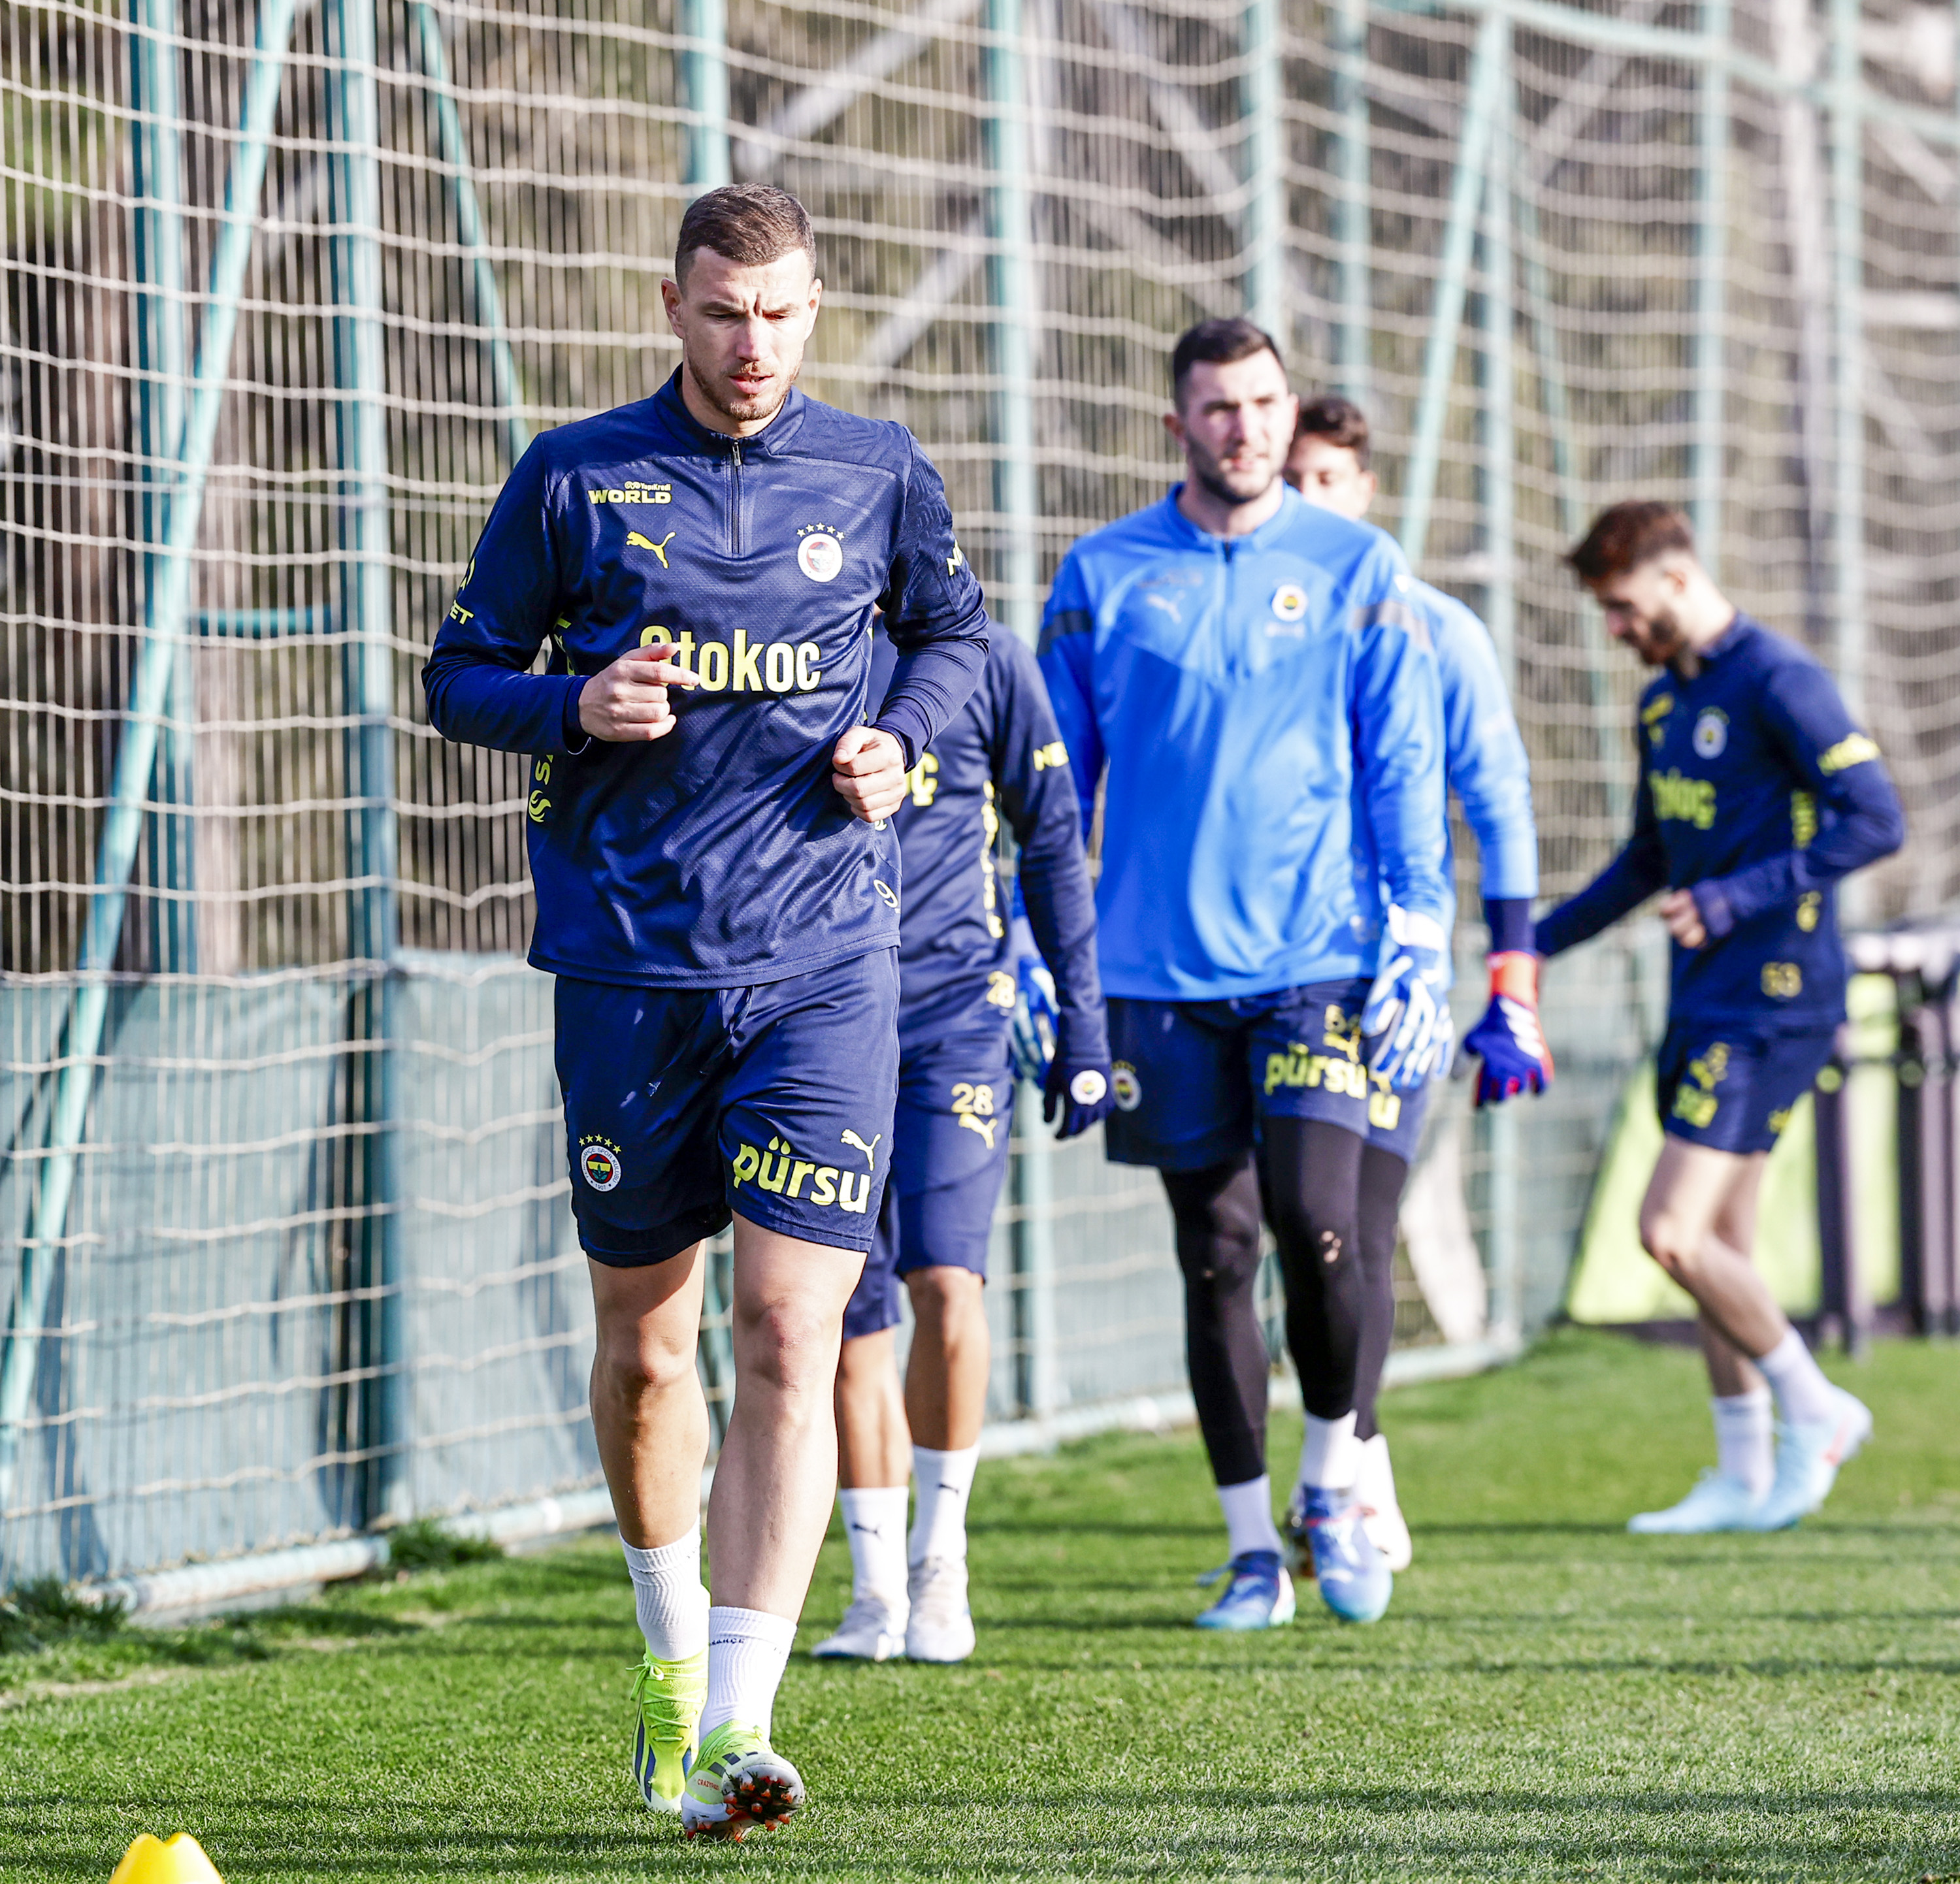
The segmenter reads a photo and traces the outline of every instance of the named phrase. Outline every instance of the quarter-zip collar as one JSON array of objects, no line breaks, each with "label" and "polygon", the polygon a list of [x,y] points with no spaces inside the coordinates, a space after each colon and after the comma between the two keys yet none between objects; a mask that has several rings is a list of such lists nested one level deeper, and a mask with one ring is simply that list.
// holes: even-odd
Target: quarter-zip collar
[{"label": "quarter-zip collar", "polygon": [[793,387],[781,409],[760,432],[738,438],[702,425],[687,409],[679,386],[680,371],[679,368],[653,397],[652,403],[666,425],[686,442],[706,453],[735,456],[749,461],[778,455],[787,449],[800,429],[807,401],[801,390]]},{"label": "quarter-zip collar", "polygon": [[1177,500],[1183,486],[1182,481],[1172,486],[1161,502],[1168,530],[1185,545],[1230,555],[1267,549],[1286,532],[1296,507],[1304,505],[1305,500],[1282,481],[1281,503],[1272,517],[1252,532],[1229,538],[1205,531],[1195,524],[1179,508]]}]

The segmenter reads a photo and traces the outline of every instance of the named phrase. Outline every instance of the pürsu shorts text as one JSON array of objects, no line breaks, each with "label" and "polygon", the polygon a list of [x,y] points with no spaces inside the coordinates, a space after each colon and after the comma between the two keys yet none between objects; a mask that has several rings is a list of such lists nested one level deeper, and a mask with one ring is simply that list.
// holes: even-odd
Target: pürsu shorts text
[{"label": "p\u00fcrsu shorts text", "polygon": [[1116,1109],[1106,1125],[1106,1153],[1112,1161],[1174,1170],[1195,1170],[1242,1158],[1255,1143],[1258,1120],[1268,1116],[1322,1120],[1370,1138],[1372,1122],[1392,1133],[1410,1105],[1366,1068],[1360,1020],[1370,984],[1362,979],[1313,985],[1239,999],[1192,1002],[1111,997],[1109,1010]]},{"label": "p\u00fcrsu shorts text", "polygon": [[556,984],[556,1064],[565,1098],[572,1202],[582,1246],[595,1260],[621,1267],[657,1263],[727,1226],[734,1212],[768,1230],[829,1246],[864,1252],[873,1240],[889,1164],[898,1066],[896,951],[889,948],[758,987],[699,990],[643,988],[560,979]]},{"label": "p\u00fcrsu shorts text", "polygon": [[905,1055],[900,1068],[890,1177],[865,1271],[845,1312],[843,1333],[846,1340],[897,1325],[901,1278],[929,1265],[961,1268],[985,1277],[993,1214],[1007,1167],[1014,1088],[1004,1028],[997,1023],[915,1048]]},{"label": "p\u00fcrsu shorts text", "polygon": [[1657,1105],[1662,1128],[1669,1136],[1744,1156],[1772,1149],[1797,1101],[1812,1088],[1832,1052],[1835,1029],[1781,1034],[1761,1033],[1715,1020],[1671,1022],[1657,1055]]}]

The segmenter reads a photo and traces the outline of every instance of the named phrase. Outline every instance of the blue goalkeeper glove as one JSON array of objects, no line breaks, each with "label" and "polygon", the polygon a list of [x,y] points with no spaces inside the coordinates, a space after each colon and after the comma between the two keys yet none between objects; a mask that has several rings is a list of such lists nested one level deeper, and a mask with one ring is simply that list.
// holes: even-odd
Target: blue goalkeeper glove
[{"label": "blue goalkeeper glove", "polygon": [[1446,935],[1437,920],[1392,906],[1389,912],[1389,945],[1364,1007],[1361,1022],[1370,1068],[1401,1092],[1418,1089],[1449,1061],[1454,1039],[1453,1023],[1448,1001],[1449,967]]},{"label": "blue goalkeeper glove", "polygon": [[1017,964],[1017,997],[1010,1027],[1011,1060],[1017,1077],[1045,1087],[1055,1060],[1060,1024],[1056,994],[1052,975],[1038,956],[1024,956]]},{"label": "blue goalkeeper glove", "polygon": [[1494,953],[1488,958],[1492,998],[1484,1017],[1464,1039],[1465,1051],[1480,1058],[1475,1105],[1498,1104],[1522,1092],[1541,1094],[1553,1080],[1553,1061],[1541,1027],[1538,1010],[1538,957],[1529,952],[1513,950]]}]

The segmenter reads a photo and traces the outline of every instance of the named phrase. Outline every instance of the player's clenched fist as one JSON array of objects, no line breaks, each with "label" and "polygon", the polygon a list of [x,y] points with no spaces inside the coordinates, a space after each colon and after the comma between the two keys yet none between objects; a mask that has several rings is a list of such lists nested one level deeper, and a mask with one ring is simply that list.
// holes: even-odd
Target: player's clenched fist
[{"label": "player's clenched fist", "polygon": [[832,783],[856,816],[872,823],[890,816],[898,809],[906,791],[906,772],[902,748],[893,734],[861,725],[846,732],[834,748]]},{"label": "player's clenched fist", "polygon": [[618,743],[656,740],[671,731],[677,722],[667,693],[670,686],[690,687],[698,684],[698,676],[667,658],[677,651],[675,644],[657,643],[632,650],[586,681],[578,700],[580,724],[588,734],[602,740]]}]

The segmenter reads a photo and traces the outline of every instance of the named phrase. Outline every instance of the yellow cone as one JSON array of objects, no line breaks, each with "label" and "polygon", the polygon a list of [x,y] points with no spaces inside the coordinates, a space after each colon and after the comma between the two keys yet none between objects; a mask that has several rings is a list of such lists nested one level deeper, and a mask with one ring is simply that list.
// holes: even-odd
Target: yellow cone
[{"label": "yellow cone", "polygon": [[219,1875],[196,1838],[186,1832],[179,1832],[165,1842],[146,1832],[135,1839],[113,1873],[110,1884],[223,1884]]}]

